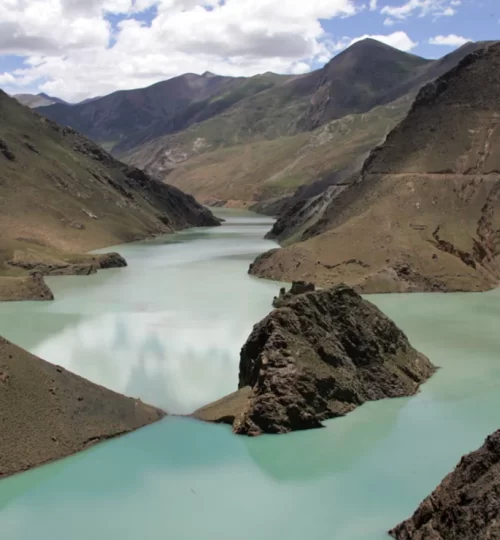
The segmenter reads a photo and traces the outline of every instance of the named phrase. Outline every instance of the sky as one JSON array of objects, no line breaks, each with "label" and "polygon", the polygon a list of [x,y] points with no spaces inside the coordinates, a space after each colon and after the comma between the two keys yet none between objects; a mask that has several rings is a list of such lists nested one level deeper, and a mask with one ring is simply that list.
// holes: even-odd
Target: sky
[{"label": "sky", "polygon": [[428,58],[439,58],[468,41],[500,39],[500,0],[0,0],[0,88],[11,94],[43,92],[73,102],[123,89],[142,87],[188,72],[201,74],[208,71],[222,75],[248,76],[269,71],[280,73],[303,73],[320,67],[356,40],[372,37],[402,50]]}]

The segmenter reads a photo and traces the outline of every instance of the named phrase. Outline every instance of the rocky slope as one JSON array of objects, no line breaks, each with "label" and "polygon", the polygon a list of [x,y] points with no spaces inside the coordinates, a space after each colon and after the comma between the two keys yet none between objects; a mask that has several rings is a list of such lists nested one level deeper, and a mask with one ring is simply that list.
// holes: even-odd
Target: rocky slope
[{"label": "rocky slope", "polygon": [[424,500],[413,516],[389,532],[397,540],[492,540],[500,538],[500,430],[489,437],[480,449],[463,457],[453,472],[449,474],[432,494]]},{"label": "rocky slope", "polygon": [[[271,140],[267,139],[206,152],[206,148],[199,156],[178,164],[167,173],[168,169],[155,169],[160,164],[153,155],[152,162],[140,163],[144,165],[153,164],[150,170],[159,176],[163,173],[168,182],[185,190],[204,202],[219,201],[224,204],[246,206],[269,201],[277,197],[290,196],[294,201],[306,199],[309,186],[314,183],[318,193],[324,190],[336,171],[341,175],[341,171],[349,169],[353,163],[359,162],[359,168],[372,148],[383,141],[388,132],[403,118],[412,103],[412,99],[403,99],[382,107],[377,107],[365,114],[349,115],[329,123],[313,131],[286,136]],[[301,191],[305,192],[297,197],[292,196]]]},{"label": "rocky slope", "polygon": [[394,100],[406,93],[409,83],[420,70],[431,65],[432,61],[404,52],[372,39],[365,39],[354,44],[331,60],[322,70],[320,82],[312,97],[310,106],[306,114],[299,121],[299,126],[303,129],[309,130],[324,124],[334,119],[343,117],[347,114],[367,112],[374,107]]},{"label": "rocky slope", "polygon": [[101,267],[122,266],[120,259],[81,254],[89,250],[145,238],[151,235],[170,232],[190,226],[207,226],[219,224],[218,220],[190,196],[147,175],[141,171],[116,160],[99,147],[69,128],[63,128],[31,111],[0,91],[0,167],[2,174],[0,185],[0,290],[16,299],[18,295],[14,293],[16,280],[21,291],[35,283],[22,277],[32,272],[46,274],[69,273],[90,273]]},{"label": "rocky slope", "polygon": [[69,455],[87,448],[97,443],[126,433],[161,419],[165,415],[162,411],[144,404],[139,400],[131,399],[94,384],[59,367],[45,362],[0,337],[0,432],[0,478],[8,476]]},{"label": "rocky slope", "polygon": [[255,275],[287,281],[302,279],[326,286],[343,281],[364,292],[441,291],[479,291],[495,287],[500,280],[499,235],[500,153],[495,151],[500,141],[500,103],[497,90],[500,80],[500,44],[492,44],[468,56],[455,68],[421,90],[408,115],[388,136],[385,142],[371,153],[357,179],[331,199],[322,216],[302,234],[298,243],[260,256],[249,270]]},{"label": "rocky slope", "polygon": [[366,39],[356,43],[332,59],[323,69],[319,84],[311,100],[311,104],[307,112],[299,121],[299,128],[304,129],[312,129],[347,114],[367,112],[377,105],[382,105],[395,100],[411,91],[415,91],[425,84],[440,76],[456,65],[462,58],[483,46],[482,42],[469,42],[453,52],[436,61],[431,61],[395,49],[387,45],[372,39]]},{"label": "rocky slope", "polygon": [[288,301],[282,296],[281,306],[256,325],[241,351],[239,381],[239,391],[196,412],[194,417],[206,421],[230,423],[237,434],[257,435],[264,433],[279,433],[321,427],[323,420],[344,415],[369,400],[406,396],[416,393],[420,385],[432,375],[435,369],[427,358],[412,348],[403,332],[376,307],[345,286],[339,286],[332,289],[290,296]]}]

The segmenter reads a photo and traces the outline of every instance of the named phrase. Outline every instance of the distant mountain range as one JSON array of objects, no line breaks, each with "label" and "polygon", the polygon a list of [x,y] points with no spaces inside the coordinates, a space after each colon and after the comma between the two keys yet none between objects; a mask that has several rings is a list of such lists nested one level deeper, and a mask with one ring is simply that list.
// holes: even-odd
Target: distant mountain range
[{"label": "distant mountain range", "polygon": [[59,103],[60,104],[68,105],[70,104],[58,98],[48,95],[44,93],[35,94],[16,94],[12,96],[16,99],[22,104],[27,106],[31,108],[37,108],[46,107],[55,104]]},{"label": "distant mountain range", "polygon": [[[169,182],[186,189],[203,201],[245,205],[293,193],[298,186],[312,182],[365,156],[404,116],[418,90],[426,83],[443,74],[471,52],[481,47],[482,43],[468,43],[440,60],[428,60],[396,49],[372,39],[367,39],[356,43],[335,57],[321,69],[302,75],[280,75],[268,73],[247,78],[218,76],[208,72],[201,75],[185,74],[146,88],[118,92],[75,105],[57,103],[38,109],[41,114],[83,133],[117,156],[162,178],[169,177]],[[367,121],[363,115],[368,113],[377,118],[376,122]]]}]

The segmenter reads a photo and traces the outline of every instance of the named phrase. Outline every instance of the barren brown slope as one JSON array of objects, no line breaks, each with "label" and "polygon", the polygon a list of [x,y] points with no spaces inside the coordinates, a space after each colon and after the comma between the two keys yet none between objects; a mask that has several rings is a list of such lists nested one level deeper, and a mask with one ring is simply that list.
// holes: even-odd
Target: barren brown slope
[{"label": "barren brown slope", "polygon": [[500,430],[488,437],[481,448],[463,457],[453,472],[448,475],[431,495],[424,500],[412,517],[395,527],[390,533],[396,540],[498,540],[500,536]]},{"label": "barren brown slope", "polygon": [[156,421],[164,416],[163,412],[140,401],[117,394],[36,357],[0,337],[0,434],[0,478],[67,456],[107,439],[121,435]]},{"label": "barren brown slope", "polygon": [[31,111],[0,91],[0,276],[18,276],[25,265],[10,263],[27,259],[30,265],[38,260],[47,266],[59,267],[69,262],[82,263],[84,259],[73,254],[108,245],[115,245],[156,234],[169,232],[191,226],[218,225],[218,220],[190,196],[147,175],[139,170],[119,162],[96,145],[70,129],[61,127]]},{"label": "barren brown slope", "polygon": [[346,116],[310,132],[283,137],[273,140],[262,140],[220,149],[194,157],[180,164],[165,177],[167,181],[193,195],[200,201],[210,203],[214,201],[245,206],[276,197],[293,194],[299,186],[308,185],[334,170],[339,170],[369,153],[405,115],[411,105],[411,99],[404,98],[386,106],[374,108],[367,113]]},{"label": "barren brown slope", "polygon": [[406,119],[389,134],[385,143],[373,152],[365,163],[361,178],[332,201],[323,218],[304,234],[300,243],[259,257],[250,270],[256,275],[283,280],[304,279],[327,285],[344,281],[366,292],[453,290],[476,291],[495,287],[499,282],[500,170],[500,99],[498,92],[500,81],[500,44],[494,44],[468,56],[455,68],[433,83],[422,89]]}]

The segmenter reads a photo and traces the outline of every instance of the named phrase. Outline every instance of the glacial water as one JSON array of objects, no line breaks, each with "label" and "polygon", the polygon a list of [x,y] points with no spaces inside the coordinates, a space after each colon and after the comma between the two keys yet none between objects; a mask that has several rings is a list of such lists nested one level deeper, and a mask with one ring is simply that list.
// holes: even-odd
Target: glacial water
[{"label": "glacial water", "polygon": [[[329,421],[325,429],[280,436],[265,436],[254,439],[234,436],[229,428],[173,417],[60,462],[0,481],[0,538],[7,540],[331,540],[387,540],[386,531],[408,515],[455,465],[463,454],[480,446],[485,436],[500,427],[498,412],[500,405],[500,290],[482,294],[427,294],[374,296],[368,297],[404,328],[413,344],[441,368],[416,397],[367,404],[345,418]],[[223,211],[227,221],[222,228],[189,231],[150,242],[119,247],[130,267],[102,272],[93,276],[49,279],[57,300],[52,303],[0,304],[0,334],[40,356],[110,388],[133,395],[177,413],[186,413],[236,388],[239,350],[254,324],[270,310],[270,302],[280,285],[251,278],[246,272],[250,260],[273,244],[262,239],[271,221],[248,213]]]}]

